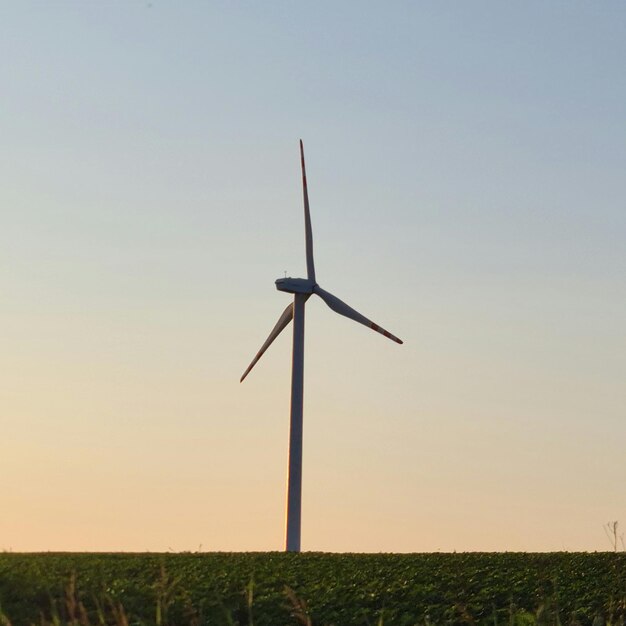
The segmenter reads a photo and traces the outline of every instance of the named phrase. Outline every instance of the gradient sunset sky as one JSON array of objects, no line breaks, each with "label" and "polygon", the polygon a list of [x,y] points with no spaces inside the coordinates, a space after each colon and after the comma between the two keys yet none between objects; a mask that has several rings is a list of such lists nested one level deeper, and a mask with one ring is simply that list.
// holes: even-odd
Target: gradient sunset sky
[{"label": "gradient sunset sky", "polygon": [[289,300],[273,286],[277,277],[306,275],[298,139],[304,139],[317,275],[319,284],[404,340],[402,347],[332,312],[316,297],[306,304],[303,549],[333,551],[606,550],[605,522],[619,519],[626,530],[626,8],[622,1],[399,2],[97,1],[2,2],[0,11],[0,550],[192,550],[280,550],[283,544],[290,374],[291,332],[283,333],[242,385],[238,380]]}]

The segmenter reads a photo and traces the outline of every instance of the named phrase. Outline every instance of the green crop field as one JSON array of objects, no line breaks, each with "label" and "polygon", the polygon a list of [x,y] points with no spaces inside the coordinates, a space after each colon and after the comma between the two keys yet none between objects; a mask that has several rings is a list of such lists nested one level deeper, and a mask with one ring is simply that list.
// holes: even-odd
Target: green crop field
[{"label": "green crop field", "polygon": [[438,624],[591,624],[624,624],[626,613],[626,553],[485,553],[381,555],[302,553],[75,554],[71,553],[20,554],[2,553],[0,557],[0,624],[18,626],[30,624],[92,626],[108,624],[159,626],[248,625],[275,626],[303,624],[344,626]]}]

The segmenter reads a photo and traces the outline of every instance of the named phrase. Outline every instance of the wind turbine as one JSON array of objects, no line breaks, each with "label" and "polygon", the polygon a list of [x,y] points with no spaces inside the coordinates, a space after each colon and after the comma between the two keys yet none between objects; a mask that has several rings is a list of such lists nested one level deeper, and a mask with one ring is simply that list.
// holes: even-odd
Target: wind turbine
[{"label": "wind turbine", "polygon": [[302,139],[300,146],[304,205],[307,278],[280,278],[275,281],[276,288],[281,291],[294,294],[294,299],[283,312],[265,342],[241,377],[240,382],[244,380],[254,366],[276,338],[293,319],[294,323],[293,332],[292,373],[289,450],[287,497],[286,536],[286,551],[299,552],[301,544],[301,498],[302,476],[303,402],[304,334],[304,320],[305,304],[311,295],[316,294],[335,312],[364,325],[376,331],[399,344],[403,344],[401,340],[359,313],[335,296],[321,288],[316,281],[313,254],[312,232]]}]

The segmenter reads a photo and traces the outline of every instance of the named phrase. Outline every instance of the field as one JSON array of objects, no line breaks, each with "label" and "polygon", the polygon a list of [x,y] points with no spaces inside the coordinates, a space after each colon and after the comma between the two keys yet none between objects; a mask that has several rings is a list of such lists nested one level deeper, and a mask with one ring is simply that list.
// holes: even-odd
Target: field
[{"label": "field", "polygon": [[480,624],[500,625],[560,624],[624,624],[626,613],[626,553],[485,553],[381,555],[304,553],[299,555],[279,553],[88,554],[60,553],[26,554],[1,553],[0,558],[0,624],[58,626],[65,624],[172,626],[234,625],[277,626],[301,624],[347,626],[407,626],[417,624]]}]

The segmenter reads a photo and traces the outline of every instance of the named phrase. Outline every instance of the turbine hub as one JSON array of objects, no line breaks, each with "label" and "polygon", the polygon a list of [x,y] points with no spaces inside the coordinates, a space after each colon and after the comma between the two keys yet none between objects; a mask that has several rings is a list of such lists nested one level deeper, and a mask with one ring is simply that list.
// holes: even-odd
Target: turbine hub
[{"label": "turbine hub", "polygon": [[315,286],[315,282],[309,279],[285,277],[286,278],[280,278],[275,281],[276,288],[280,291],[291,293],[312,294]]}]

